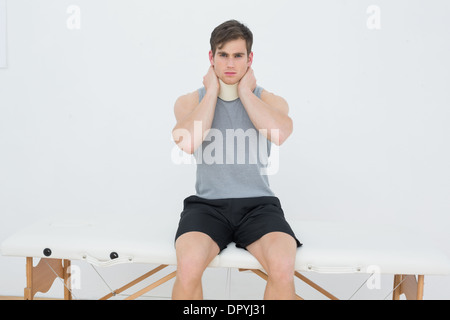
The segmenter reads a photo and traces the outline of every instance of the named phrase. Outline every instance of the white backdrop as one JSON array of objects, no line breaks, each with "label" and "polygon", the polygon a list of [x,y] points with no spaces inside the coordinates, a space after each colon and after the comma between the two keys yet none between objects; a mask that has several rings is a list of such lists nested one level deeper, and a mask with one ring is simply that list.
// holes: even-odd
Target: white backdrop
[{"label": "white backdrop", "polygon": [[[208,66],[209,36],[214,27],[230,18],[247,23],[254,33],[255,72],[259,85],[286,98],[290,105],[296,131],[280,150],[280,171],[270,179],[273,189],[281,200],[288,219],[349,220],[405,225],[417,230],[417,242],[425,236],[450,255],[450,126],[450,33],[450,5],[448,1],[329,0],[325,1],[267,0],[192,1],[98,0],[16,0],[7,2],[8,69],[0,69],[0,242],[23,226],[48,217],[76,217],[86,215],[154,215],[156,220],[181,213],[183,199],[194,193],[195,166],[177,166],[171,160],[171,130],[175,124],[173,105],[177,97],[200,87]],[[260,299],[264,283],[253,275],[231,272],[231,290],[226,289],[227,270],[209,270],[205,275],[205,298]],[[25,259],[0,257],[0,295],[22,295],[25,284]],[[310,276],[339,297],[346,298],[364,281],[364,276]],[[91,268],[79,261],[81,288],[74,291],[79,298],[93,298],[109,292]],[[100,270],[115,287],[150,267],[129,265]],[[425,299],[450,299],[450,277],[427,277]],[[355,298],[384,298],[392,288],[392,278],[384,276],[380,290],[362,290]],[[171,282],[154,294],[162,296],[170,295]],[[49,291],[48,296],[62,296],[62,287]],[[306,298],[322,298],[304,290]]]},{"label": "white backdrop", "polygon": [[2,68],[6,67],[6,62],[7,64],[6,57],[6,0],[0,0],[0,68]]}]

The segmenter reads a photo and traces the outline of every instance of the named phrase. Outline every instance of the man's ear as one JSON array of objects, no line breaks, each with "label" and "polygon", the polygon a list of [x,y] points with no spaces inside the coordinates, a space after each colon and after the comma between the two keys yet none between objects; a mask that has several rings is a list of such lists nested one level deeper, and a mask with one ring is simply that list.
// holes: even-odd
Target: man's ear
[{"label": "man's ear", "polygon": [[253,56],[254,56],[253,52],[250,52],[248,60],[248,67],[251,67],[253,62]]},{"label": "man's ear", "polygon": [[210,50],[209,53],[209,58],[211,66],[215,67],[214,66],[214,56],[212,52],[212,50]]}]

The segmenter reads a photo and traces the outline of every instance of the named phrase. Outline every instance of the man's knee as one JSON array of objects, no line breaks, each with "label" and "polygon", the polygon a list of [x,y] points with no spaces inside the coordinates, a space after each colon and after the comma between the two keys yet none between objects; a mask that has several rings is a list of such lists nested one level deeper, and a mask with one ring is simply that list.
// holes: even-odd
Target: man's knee
[{"label": "man's knee", "polygon": [[279,234],[278,237],[279,242],[276,250],[270,250],[266,257],[266,260],[268,268],[267,272],[269,276],[274,280],[285,283],[293,281],[295,270],[295,262],[297,250],[296,249],[296,245],[294,241],[291,237],[284,234]]},{"label": "man's knee", "polygon": [[268,259],[268,270],[266,270],[270,279],[277,282],[282,283],[287,283],[292,282],[294,278],[295,268],[295,263],[290,256],[289,257],[281,258]]},{"label": "man's knee", "polygon": [[200,282],[205,268],[204,264],[199,262],[199,259],[194,256],[185,256],[185,257],[178,259],[177,272],[177,277],[179,281],[187,285]]},{"label": "man's knee", "polygon": [[202,234],[196,233],[191,233],[184,236],[177,241],[177,279],[181,282],[187,285],[191,283],[198,283],[201,279],[203,273],[213,258],[217,255],[219,250],[216,244],[208,237]]}]

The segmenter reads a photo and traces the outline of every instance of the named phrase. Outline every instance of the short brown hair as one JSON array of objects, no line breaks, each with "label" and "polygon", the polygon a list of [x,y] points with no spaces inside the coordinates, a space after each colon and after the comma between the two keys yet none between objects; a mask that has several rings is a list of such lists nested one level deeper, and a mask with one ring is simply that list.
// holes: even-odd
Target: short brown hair
[{"label": "short brown hair", "polygon": [[227,42],[239,39],[242,39],[246,41],[247,50],[247,54],[251,53],[253,42],[253,35],[251,31],[248,27],[241,23],[235,20],[229,20],[216,27],[212,33],[210,41],[212,53],[215,55],[217,49],[221,49]]}]

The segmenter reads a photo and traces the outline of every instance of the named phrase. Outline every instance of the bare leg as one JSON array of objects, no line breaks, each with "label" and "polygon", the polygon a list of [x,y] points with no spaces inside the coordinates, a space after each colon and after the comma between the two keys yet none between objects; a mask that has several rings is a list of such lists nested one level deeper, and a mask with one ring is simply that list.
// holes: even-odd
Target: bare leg
[{"label": "bare leg", "polygon": [[192,233],[187,233],[178,238],[176,243],[177,261],[177,275],[173,289],[172,295],[172,299],[177,300],[199,300],[203,299],[202,283],[201,280],[204,271],[215,257],[219,254],[220,250],[218,246],[208,235],[197,232],[190,232]]},{"label": "bare leg", "polygon": [[286,233],[275,232],[269,234],[247,247],[247,250],[255,256],[268,274],[268,280],[264,297],[267,300],[291,300],[295,299],[295,286],[294,282],[295,262],[297,246],[294,238]]}]

